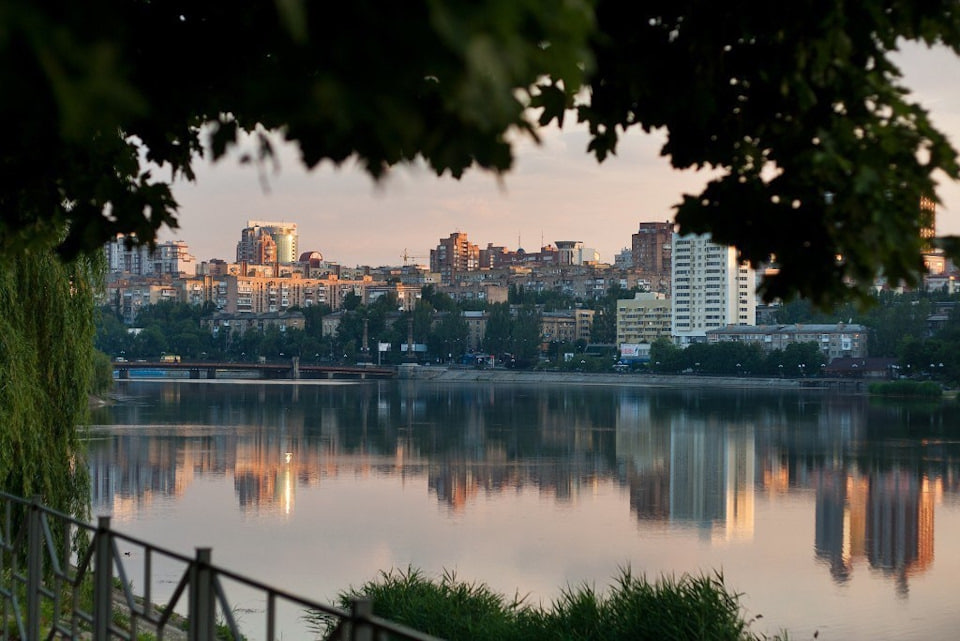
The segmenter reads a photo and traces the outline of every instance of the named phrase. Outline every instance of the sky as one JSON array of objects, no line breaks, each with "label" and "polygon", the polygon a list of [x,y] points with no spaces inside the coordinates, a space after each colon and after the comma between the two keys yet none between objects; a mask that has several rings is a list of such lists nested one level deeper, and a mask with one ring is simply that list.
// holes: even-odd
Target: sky
[{"label": "sky", "polygon": [[[710,177],[706,172],[676,171],[658,154],[664,137],[632,129],[620,138],[617,155],[599,164],[586,150],[588,135],[583,128],[567,127],[562,132],[554,128],[543,131],[540,146],[523,140],[515,149],[515,167],[504,176],[471,169],[460,181],[447,176],[439,178],[423,166],[399,167],[378,184],[360,169],[348,163],[338,168],[326,163],[307,173],[291,146],[280,150],[278,171],[270,167],[259,170],[228,157],[214,165],[205,160],[197,163],[195,183],[176,182],[173,193],[179,204],[179,229],[161,231],[160,240],[184,240],[198,261],[214,258],[233,260],[240,233],[248,220],[297,222],[300,251],[320,251],[326,260],[344,265],[400,265],[405,252],[413,262],[427,263],[430,249],[453,232],[466,232],[471,242],[484,248],[488,243],[533,251],[558,240],[576,240],[599,251],[601,260],[612,263],[617,252],[629,246],[640,221],[672,221],[674,207],[685,193],[697,193]],[[896,58],[914,99],[928,110],[934,123],[960,150],[960,58],[948,51],[907,44]],[[938,193],[942,202],[937,211],[937,234],[960,234],[960,185],[942,176]]]}]

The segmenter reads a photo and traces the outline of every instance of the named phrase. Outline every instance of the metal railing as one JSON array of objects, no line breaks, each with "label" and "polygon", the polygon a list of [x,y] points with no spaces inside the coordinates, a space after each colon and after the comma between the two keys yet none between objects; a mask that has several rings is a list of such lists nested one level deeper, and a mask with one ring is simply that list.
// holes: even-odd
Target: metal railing
[{"label": "metal railing", "polygon": [[[197,548],[194,559],[112,530],[109,517],[99,517],[96,527],[42,505],[37,499],[28,500],[0,492],[0,611],[2,618],[0,640],[15,639],[34,641],[53,638],[138,641],[163,638],[196,641],[259,639],[270,641],[279,640],[278,613],[281,607],[295,609],[327,621],[325,632],[315,631],[331,640],[366,641],[389,639],[416,641],[439,641],[434,637],[373,615],[371,600],[355,599],[348,611],[304,598],[212,565],[210,548]],[[257,594],[264,604],[261,630],[240,629],[224,584]],[[179,576],[172,593],[161,606],[153,603],[152,592],[160,568],[178,568],[171,576]],[[140,594],[136,594],[129,578],[132,569],[141,576]]]}]

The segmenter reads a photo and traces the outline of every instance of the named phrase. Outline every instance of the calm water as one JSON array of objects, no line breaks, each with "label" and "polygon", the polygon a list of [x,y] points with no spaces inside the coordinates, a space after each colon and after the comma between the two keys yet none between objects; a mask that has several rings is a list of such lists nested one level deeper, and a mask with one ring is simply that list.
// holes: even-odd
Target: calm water
[{"label": "calm water", "polygon": [[509,595],[527,593],[529,601],[549,603],[564,586],[586,582],[604,588],[624,565],[649,575],[722,570],[729,587],[743,593],[748,616],[763,615],[753,629],[774,633],[784,627],[797,639],[919,639],[952,639],[960,622],[957,591],[960,566],[960,405],[883,403],[863,398],[796,393],[559,386],[452,386],[407,382],[352,384],[170,381],[119,383],[126,400],[95,415],[89,448],[95,514],[112,514],[117,529],[189,555],[196,546],[213,546],[213,562],[312,598],[330,601],[339,590],[375,577],[380,570],[413,565],[435,575],[448,568],[464,578],[481,580]]}]

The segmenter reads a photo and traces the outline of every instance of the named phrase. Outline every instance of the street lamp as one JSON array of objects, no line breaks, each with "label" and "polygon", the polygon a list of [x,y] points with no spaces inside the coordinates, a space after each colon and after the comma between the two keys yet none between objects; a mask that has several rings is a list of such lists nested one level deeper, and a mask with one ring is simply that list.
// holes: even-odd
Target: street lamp
[{"label": "street lamp", "polygon": [[741,368],[742,366],[740,362],[736,363],[737,373],[738,378],[741,374]]}]

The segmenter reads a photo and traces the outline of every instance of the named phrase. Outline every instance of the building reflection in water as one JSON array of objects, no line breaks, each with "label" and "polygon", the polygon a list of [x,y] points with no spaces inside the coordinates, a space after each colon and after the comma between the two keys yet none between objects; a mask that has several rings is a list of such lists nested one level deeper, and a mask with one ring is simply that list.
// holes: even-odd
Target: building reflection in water
[{"label": "building reflection in water", "polygon": [[864,474],[854,467],[850,469],[820,470],[816,487],[816,556],[829,564],[831,575],[839,582],[847,582],[858,562],[866,561],[872,569],[879,570],[895,580],[898,593],[905,597],[909,591],[908,579],[927,570],[934,561],[934,508],[936,499],[942,492],[942,482],[939,478],[931,479],[900,467],[882,470],[874,469]]},{"label": "building reflection in water", "polygon": [[686,529],[713,543],[754,538],[757,500],[773,503],[795,492],[814,491],[814,554],[839,584],[849,581],[859,563],[888,576],[906,596],[909,578],[930,568],[934,558],[934,507],[944,491],[960,490],[957,457],[948,449],[937,450],[936,465],[917,458],[902,460],[902,449],[882,450],[883,437],[872,437],[867,424],[893,424],[904,419],[855,400],[830,398],[722,396],[719,400],[695,394],[562,388],[367,386],[165,386],[156,396],[155,405],[135,403],[110,409],[115,427],[95,430],[89,449],[94,513],[130,514],[160,500],[176,500],[199,476],[231,476],[240,510],[290,515],[295,511],[298,488],[315,487],[339,477],[393,477],[418,485],[451,514],[463,513],[481,498],[534,488],[542,499],[572,506],[605,483],[621,487],[629,497],[629,509],[645,528]]},{"label": "building reflection in water", "polygon": [[718,541],[752,537],[754,528],[755,496],[754,482],[756,453],[752,426],[748,424],[731,427],[714,417],[694,417],[671,415],[660,421],[650,411],[649,403],[636,399],[620,404],[617,426],[617,456],[627,467],[631,507],[640,519],[694,527],[710,539]]}]

